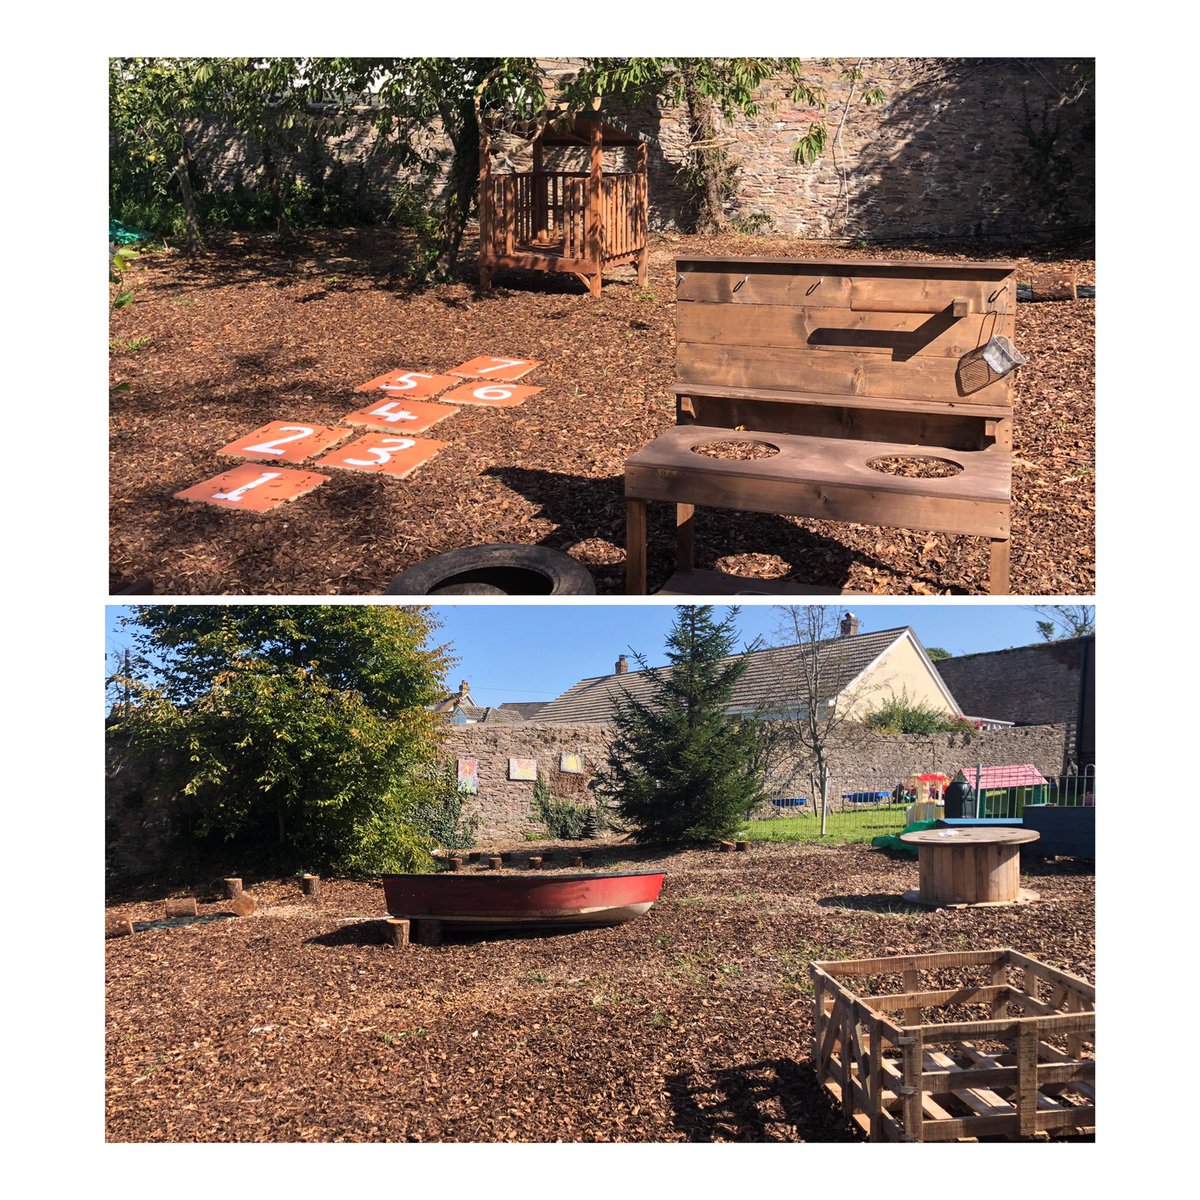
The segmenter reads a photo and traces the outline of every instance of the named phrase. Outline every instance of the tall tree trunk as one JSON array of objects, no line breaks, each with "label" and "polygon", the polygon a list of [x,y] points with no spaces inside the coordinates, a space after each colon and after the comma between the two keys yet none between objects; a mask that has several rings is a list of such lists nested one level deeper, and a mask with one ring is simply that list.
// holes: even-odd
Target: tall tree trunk
[{"label": "tall tree trunk", "polygon": [[479,164],[479,133],[474,111],[465,108],[459,115],[459,129],[453,140],[453,157],[437,239],[436,254],[436,276],[440,279],[450,279],[455,275],[461,243],[478,184]]},{"label": "tall tree trunk", "polygon": [[700,184],[699,209],[697,216],[696,231],[700,233],[720,233],[727,227],[722,196],[722,179],[725,168],[725,153],[719,144],[719,131],[712,100],[700,94],[689,78],[684,85],[685,100],[689,118],[690,137],[695,146],[693,157]]},{"label": "tall tree trunk", "polygon": [[293,236],[293,231],[287,218],[277,159],[268,141],[268,135],[264,134],[262,140],[262,155],[264,170],[272,197],[272,205],[279,238],[283,240],[290,240]]},{"label": "tall tree trunk", "polygon": [[186,227],[186,252],[190,257],[207,250],[201,230],[189,173],[191,154],[182,127],[179,131],[180,141],[180,148],[177,159],[176,174],[185,211]]}]

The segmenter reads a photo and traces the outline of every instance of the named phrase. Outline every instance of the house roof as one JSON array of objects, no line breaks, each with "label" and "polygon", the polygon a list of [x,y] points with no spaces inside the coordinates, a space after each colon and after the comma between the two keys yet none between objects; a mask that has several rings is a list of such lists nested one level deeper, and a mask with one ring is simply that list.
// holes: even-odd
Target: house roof
[{"label": "house roof", "polygon": [[[623,692],[636,700],[647,700],[651,693],[651,672],[643,670],[584,679],[545,706],[538,715],[539,722],[607,723],[613,716],[614,698]],[[812,649],[806,645],[767,648],[728,658],[748,660],[747,669],[737,684],[730,707],[749,711],[776,710],[795,699],[795,693],[788,682],[795,674],[799,655],[808,656]],[[823,660],[821,700],[834,699],[892,646],[907,635],[920,647],[909,626],[831,639],[819,643]]]},{"label": "house roof", "polygon": [[[978,790],[1000,789],[1017,787],[1044,786],[1049,783],[1035,765],[1031,764],[984,767],[979,770]],[[976,767],[962,768],[962,773],[969,783],[975,786]]]},{"label": "house roof", "polygon": [[534,720],[546,705],[547,701],[538,701],[536,702],[506,702],[500,705],[499,709],[507,713],[514,713],[518,715],[524,720]]},{"label": "house roof", "polygon": [[504,725],[520,723],[524,720],[520,714],[509,711],[505,711],[503,707],[480,707],[467,702],[457,704],[457,709],[470,722]]}]

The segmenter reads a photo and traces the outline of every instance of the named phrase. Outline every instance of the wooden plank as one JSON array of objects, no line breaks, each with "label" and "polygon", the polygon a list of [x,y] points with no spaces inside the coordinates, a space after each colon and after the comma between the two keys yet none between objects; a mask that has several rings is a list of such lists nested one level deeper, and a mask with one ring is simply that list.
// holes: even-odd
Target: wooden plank
[{"label": "wooden plank", "polygon": [[[921,1001],[912,999],[914,995],[920,991],[920,971],[916,968],[907,968],[903,973],[903,984],[905,995],[902,1002],[898,1007],[903,1007],[905,1025],[919,1025],[921,1021]],[[873,1007],[880,1007],[871,1003],[873,999],[885,1000],[885,997],[871,998],[864,998],[863,1003]]]},{"label": "wooden plank", "polygon": [[[958,362],[950,358],[918,357],[897,363],[885,356],[832,348],[736,346],[689,343],[687,353],[676,360],[679,383],[750,388],[790,389],[816,393],[898,399],[931,400],[939,398],[960,401],[967,395],[958,388]],[[1011,393],[1013,378],[1013,373],[971,393],[977,403],[1003,405]]]},{"label": "wooden plank", "polygon": [[[1015,1117],[976,1117],[971,1117],[925,1122],[923,1141],[948,1141],[968,1137],[977,1137],[1008,1134],[1017,1130]],[[1061,1130],[1079,1130],[1095,1128],[1095,1107],[1079,1107],[1035,1114],[1034,1131],[1055,1132]]]},{"label": "wooden plank", "polygon": [[687,571],[677,571],[657,590],[656,595],[704,596],[759,595],[784,596],[811,595],[866,595],[861,592],[812,584],[793,579],[775,580],[763,580],[733,575],[718,571],[694,568]]},{"label": "wooden plank", "polygon": [[515,252],[485,256],[483,260],[488,266],[494,269],[506,268],[573,273],[584,273],[594,270],[594,265],[590,261],[571,256],[548,253]]},{"label": "wooden plank", "polygon": [[900,974],[906,970],[914,968],[921,970],[956,968],[972,966],[992,966],[1004,955],[1011,952],[1001,949],[989,949],[973,951],[939,951],[926,953],[862,959],[822,961],[812,964],[836,981],[845,976]]},{"label": "wooden plank", "polygon": [[626,513],[627,595],[645,595],[647,587],[647,543],[646,504],[644,500],[633,498],[626,498]]},{"label": "wooden plank", "polygon": [[1015,950],[1010,949],[1006,951],[1009,961],[1014,965],[1033,969],[1044,978],[1073,990],[1086,1000],[1095,1001],[1095,986],[1081,978],[1042,962]]},{"label": "wooden plank", "polygon": [[[1013,1105],[990,1089],[966,1086],[965,1082],[960,1080],[956,1086],[953,1081],[948,1090],[964,1104],[979,1116],[1000,1116],[1013,1114]],[[953,1077],[957,1069],[957,1065],[951,1057],[943,1052],[931,1051],[925,1054],[924,1061],[927,1066],[941,1067]],[[928,1076],[923,1074],[923,1081],[928,1083]]]},{"label": "wooden plank", "polygon": [[889,1011],[905,1009],[905,1024],[920,1024],[920,1008],[969,1003],[987,1003],[1000,998],[1021,999],[1008,984],[999,986],[969,984],[956,988],[883,994],[860,997],[861,1003],[874,1010]]},{"label": "wooden plank", "polygon": [[672,390],[677,396],[743,399],[769,404],[804,406],[830,406],[910,413],[944,414],[949,411],[973,417],[1002,419],[1012,416],[1011,396],[996,403],[979,401],[978,395],[958,397],[936,397],[920,400],[804,391],[797,388],[775,388],[735,387],[721,384],[692,382],[675,382]]},{"label": "wooden plank", "polygon": [[1019,269],[1018,261],[1012,260],[898,259],[877,257],[847,258],[798,258],[783,256],[713,256],[694,255],[676,259],[678,269],[720,269],[737,267],[746,264],[756,267],[775,268],[787,271],[799,268],[824,270],[829,269],[843,269],[852,273],[892,272],[934,274],[956,277],[977,274],[984,278],[1001,280]]},{"label": "wooden plank", "polygon": [[937,316],[881,313],[859,313],[838,309],[808,309],[796,306],[696,302],[679,305],[677,313],[677,357],[686,357],[692,344],[776,346],[803,346],[822,351],[846,350],[884,355],[900,361],[921,355],[957,359],[985,343],[994,331],[995,318],[980,313],[959,320]]},{"label": "wooden plank", "polygon": [[956,305],[960,310],[966,305],[966,312],[981,313],[1002,311],[1011,317],[1016,308],[1015,281],[1010,279],[1002,282],[983,281],[938,277],[926,273],[913,276],[892,275],[884,278],[854,278],[851,283],[850,306],[852,310],[866,312],[951,313],[951,318]]},{"label": "wooden plank", "polygon": [[695,506],[691,504],[677,504],[676,509],[677,561],[677,571],[684,572],[692,570],[695,564]]},{"label": "wooden plank", "polygon": [[925,1090],[921,1080],[924,1050],[921,1032],[910,1030],[902,1045],[903,1076],[905,1091],[902,1097],[903,1120],[906,1141],[922,1141],[924,1132],[923,1101]]},{"label": "wooden plank", "polygon": [[869,1140],[873,1142],[885,1141],[883,1097],[883,1074],[881,1065],[883,1060],[883,1040],[881,1022],[875,1018],[871,1024],[868,1070],[868,1075],[872,1082],[872,1090],[867,1114],[869,1122]]},{"label": "wooden plank", "polygon": [[1094,1030],[1095,1013],[1083,1014],[1059,1014],[1055,1016],[1043,1016],[921,1025],[918,1030],[931,1042],[948,1042],[967,1038],[994,1037],[997,1041],[1015,1038],[1026,1023],[1039,1023],[1043,1035],[1057,1034],[1086,1033]]}]

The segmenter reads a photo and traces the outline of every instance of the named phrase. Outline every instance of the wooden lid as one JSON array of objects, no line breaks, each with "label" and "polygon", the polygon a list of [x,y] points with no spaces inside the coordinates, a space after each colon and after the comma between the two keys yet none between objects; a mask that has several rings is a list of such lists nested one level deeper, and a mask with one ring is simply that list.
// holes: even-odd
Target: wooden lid
[{"label": "wooden lid", "polygon": [[1011,826],[993,827],[976,827],[938,828],[901,834],[901,840],[909,844],[951,847],[958,845],[968,846],[1006,843],[1011,844],[1029,843],[1039,839],[1040,832]]}]

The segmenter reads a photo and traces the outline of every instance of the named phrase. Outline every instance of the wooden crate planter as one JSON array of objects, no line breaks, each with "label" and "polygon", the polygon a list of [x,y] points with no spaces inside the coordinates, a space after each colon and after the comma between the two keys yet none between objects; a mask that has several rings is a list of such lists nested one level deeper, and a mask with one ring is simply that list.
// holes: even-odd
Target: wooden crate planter
[{"label": "wooden crate planter", "polygon": [[945,1141],[1000,1136],[1027,1138],[1095,1129],[1095,990],[1085,981],[1009,948],[811,963],[814,1033],[813,1056],[817,1077],[871,1141]]}]

